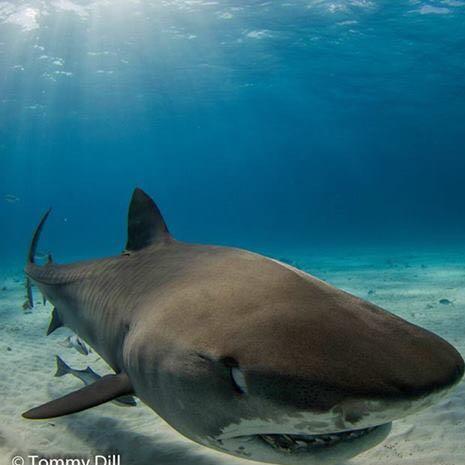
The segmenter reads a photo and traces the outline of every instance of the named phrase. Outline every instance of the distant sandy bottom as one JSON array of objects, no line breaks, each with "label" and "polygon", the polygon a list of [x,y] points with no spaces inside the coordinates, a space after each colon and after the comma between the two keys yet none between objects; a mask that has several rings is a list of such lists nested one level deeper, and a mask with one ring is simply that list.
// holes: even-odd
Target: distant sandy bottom
[{"label": "distant sandy bottom", "polygon": [[[81,383],[70,375],[55,379],[55,354],[60,354],[73,368],[84,368],[88,365],[102,375],[109,370],[94,352],[86,357],[60,344],[69,333],[62,328],[47,338],[45,334],[51,308],[40,304],[40,296],[35,292],[37,304],[32,313],[26,315],[21,308],[24,300],[23,279],[21,273],[5,272],[0,278],[0,400],[0,465],[10,464],[12,456],[36,454],[47,457],[86,457],[94,455],[121,454],[121,465],[235,465],[251,463],[211,451],[182,438],[144,405],[130,408],[108,404],[69,417],[47,421],[29,421],[22,419],[21,412],[80,387]],[[465,355],[465,256],[457,254],[389,254],[385,251],[374,253],[340,253],[336,258],[329,256],[316,256],[307,252],[274,252],[275,257],[292,261],[295,265],[348,291],[372,301],[412,322],[438,333],[452,343]],[[465,383],[462,382],[452,395],[427,411],[394,423],[393,431],[384,443],[352,460],[352,465],[465,465]]]}]

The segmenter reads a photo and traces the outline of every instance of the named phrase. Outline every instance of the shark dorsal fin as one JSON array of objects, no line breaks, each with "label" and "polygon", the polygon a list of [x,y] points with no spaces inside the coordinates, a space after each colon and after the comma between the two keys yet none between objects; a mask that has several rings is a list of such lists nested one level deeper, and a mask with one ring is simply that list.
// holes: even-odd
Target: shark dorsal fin
[{"label": "shark dorsal fin", "polygon": [[41,419],[54,418],[82,411],[102,404],[115,399],[123,395],[133,394],[133,388],[126,374],[121,373],[116,375],[106,375],[95,382],[79,390],[47,403],[23,413],[23,417],[29,419]]},{"label": "shark dorsal fin", "polygon": [[160,211],[153,200],[141,189],[136,188],[133,193],[129,207],[128,218],[128,237],[126,247],[126,251],[137,251],[155,243],[163,243],[171,240],[171,236],[165,223]]}]

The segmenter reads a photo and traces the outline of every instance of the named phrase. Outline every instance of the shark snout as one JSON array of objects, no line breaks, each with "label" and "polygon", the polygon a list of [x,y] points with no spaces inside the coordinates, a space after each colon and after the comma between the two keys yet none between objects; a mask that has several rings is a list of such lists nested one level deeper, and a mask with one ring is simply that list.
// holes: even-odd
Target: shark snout
[{"label": "shark snout", "polygon": [[248,395],[274,404],[278,411],[283,411],[298,418],[310,415],[314,422],[308,425],[310,432],[327,431],[341,431],[356,428],[366,428],[387,423],[427,408],[449,393],[464,375],[464,360],[458,351],[445,340],[433,333],[402,320],[389,318],[384,326],[380,325],[375,333],[368,331],[361,336],[344,339],[336,335],[318,347],[318,357],[314,356],[316,350],[305,352],[298,364],[292,363],[297,358],[296,353],[303,354],[303,345],[291,355],[293,343],[282,349],[282,356],[287,362],[280,367],[293,366],[294,372],[286,372],[283,367],[279,375],[274,371],[250,371],[245,368],[245,376],[241,374],[241,382],[247,386]]},{"label": "shark snout", "polygon": [[427,346],[416,346],[415,350],[404,354],[398,353],[396,357],[391,359],[391,372],[385,367],[373,366],[371,371],[360,372],[360,376],[365,378],[362,384],[358,383],[354,374],[352,389],[349,383],[343,387],[315,381],[306,377],[292,376],[279,377],[263,374],[240,375],[240,380],[247,388],[246,396],[258,399],[265,404],[272,404],[276,414],[273,426],[255,423],[252,429],[257,431],[265,429],[275,433],[304,434],[319,434],[366,429],[385,425],[430,407],[448,394],[464,375],[464,362],[460,354],[446,342],[434,335],[428,335],[424,342],[429,341]]},{"label": "shark snout", "polygon": [[334,413],[339,415],[339,425],[348,428],[366,428],[374,425],[385,424],[405,417],[430,407],[449,394],[462,378],[464,374],[464,360],[457,350],[440,337],[418,327],[418,335],[405,341],[401,346],[401,350],[393,351],[389,367],[383,364],[380,371],[373,370],[371,381],[371,388],[367,383],[365,392],[359,395],[355,392],[347,394],[344,400],[330,410]]},{"label": "shark snout", "polygon": [[376,381],[387,388],[387,394],[395,400],[414,401],[428,396],[435,395],[448,390],[456,384],[464,376],[464,360],[458,351],[450,344],[440,337],[424,329],[406,323],[399,326],[399,331],[396,337],[386,341],[389,345],[390,357],[386,360],[390,363],[381,365]]}]

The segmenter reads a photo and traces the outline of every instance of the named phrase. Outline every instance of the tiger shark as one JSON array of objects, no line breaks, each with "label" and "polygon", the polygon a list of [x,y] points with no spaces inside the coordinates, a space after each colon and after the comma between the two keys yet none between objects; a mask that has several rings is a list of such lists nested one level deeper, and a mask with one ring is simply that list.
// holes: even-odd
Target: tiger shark
[{"label": "tiger shark", "polygon": [[48,333],[62,326],[69,327],[107,362],[114,372],[83,388],[25,412],[23,416],[29,419],[44,419],[75,413],[110,401],[124,395],[136,395],[179,433],[198,443],[225,453],[257,461],[284,464],[330,465],[352,457],[378,444],[388,436],[393,421],[428,407],[449,392],[464,375],[464,360],[451,345],[438,336],[287,264],[241,249],[208,245],[196,245],[174,240],[156,204],[140,189],[134,189],[128,213],[128,237],[124,252],[113,257],[62,265],[51,262],[41,266],[34,262],[38,239],[49,211],[44,215],[33,236],[25,273],[55,307]]}]

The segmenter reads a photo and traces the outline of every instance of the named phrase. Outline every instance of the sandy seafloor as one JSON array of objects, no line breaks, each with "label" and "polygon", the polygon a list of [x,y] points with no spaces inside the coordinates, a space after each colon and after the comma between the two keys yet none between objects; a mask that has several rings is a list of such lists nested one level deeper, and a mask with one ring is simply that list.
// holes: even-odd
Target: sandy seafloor
[{"label": "sandy seafloor", "polygon": [[[22,419],[21,413],[27,409],[81,387],[80,381],[70,376],[55,379],[55,354],[59,354],[74,368],[84,368],[89,365],[102,375],[109,370],[94,352],[86,357],[60,344],[70,332],[63,328],[46,338],[45,332],[49,322],[51,307],[42,305],[39,293],[35,292],[36,308],[26,315],[22,309],[24,297],[23,277],[20,268],[1,271],[0,279],[0,394],[0,465],[9,464],[13,456],[35,454],[48,457],[84,457],[114,453],[121,454],[121,465],[149,465],[180,464],[185,465],[244,464],[249,462],[211,451],[184,439],[144,405],[128,408],[108,404],[68,417],[46,421],[29,421]],[[439,334],[453,344],[465,355],[465,250],[457,252],[405,251],[335,251],[326,254],[303,251],[274,251],[275,258],[286,258],[299,267],[341,288],[372,301],[386,309]],[[356,465],[465,465],[465,382],[462,381],[453,393],[429,409],[394,423],[392,433],[383,443],[346,463]],[[448,299],[448,304],[440,303],[440,299]]]}]

